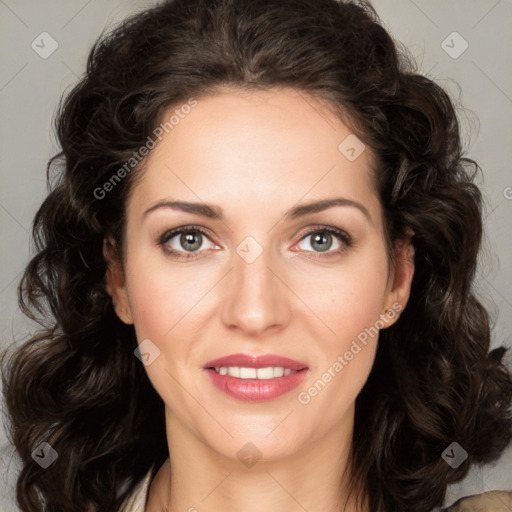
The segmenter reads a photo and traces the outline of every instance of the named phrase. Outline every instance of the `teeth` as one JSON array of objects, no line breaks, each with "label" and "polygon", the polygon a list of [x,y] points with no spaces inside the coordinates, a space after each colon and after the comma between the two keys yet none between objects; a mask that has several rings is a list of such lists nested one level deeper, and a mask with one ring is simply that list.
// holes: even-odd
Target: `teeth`
[{"label": "teeth", "polygon": [[233,377],[240,377],[240,367],[228,367],[228,375],[232,376]]},{"label": "teeth", "polygon": [[273,369],[274,373],[274,377],[282,377],[284,374],[284,368],[282,367],[274,367]]},{"label": "teeth", "polygon": [[[257,369],[255,368],[250,368],[240,367],[238,370],[239,375],[235,375],[242,379],[255,379],[257,375]],[[228,374],[232,375],[231,374],[232,369],[230,367],[228,370]]]},{"label": "teeth", "polygon": [[267,367],[265,368],[258,368],[256,372],[256,375],[258,379],[270,379],[270,378],[282,376],[277,374],[279,368]]},{"label": "teeth", "polygon": [[297,372],[289,368],[277,367],[253,368],[232,366],[228,367],[223,366],[221,367],[215,367],[215,371],[221,375],[229,375],[233,377],[244,379],[259,379],[263,380],[270,379],[277,377],[287,376]]}]

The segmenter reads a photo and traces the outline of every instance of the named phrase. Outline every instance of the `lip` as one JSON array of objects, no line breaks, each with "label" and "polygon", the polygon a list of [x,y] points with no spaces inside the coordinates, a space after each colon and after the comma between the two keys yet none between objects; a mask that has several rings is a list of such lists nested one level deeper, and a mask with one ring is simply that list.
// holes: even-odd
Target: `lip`
[{"label": "lip", "polygon": [[223,366],[233,366],[253,368],[278,367],[289,368],[296,371],[309,368],[307,364],[288,358],[272,354],[266,354],[257,356],[238,353],[208,361],[204,366],[205,369]]},{"label": "lip", "polygon": [[[235,354],[209,361],[204,367],[212,383],[217,389],[231,397],[246,402],[261,402],[275,399],[289,392],[303,381],[309,371],[308,366],[304,363],[280,356],[271,354],[256,356],[241,354]],[[238,366],[252,368],[263,368],[271,366],[277,366],[290,369],[296,372],[289,375],[270,379],[243,379],[219,374],[212,368],[222,366]]]}]

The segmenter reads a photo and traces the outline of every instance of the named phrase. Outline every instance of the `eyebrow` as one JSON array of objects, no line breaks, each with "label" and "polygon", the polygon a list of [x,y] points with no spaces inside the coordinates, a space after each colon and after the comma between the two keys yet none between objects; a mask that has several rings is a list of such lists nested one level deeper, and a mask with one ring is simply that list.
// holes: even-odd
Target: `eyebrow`
[{"label": "eyebrow", "polygon": [[[367,208],[362,204],[356,201],[346,198],[339,197],[321,200],[299,205],[292,208],[284,214],[284,220],[292,220],[309,214],[321,212],[333,207],[340,206],[347,206],[356,208],[363,213],[368,220],[373,223],[371,216]],[[216,220],[224,220],[223,210],[219,206],[198,202],[174,201],[165,200],[157,203],[150,207],[143,214],[144,218],[151,212],[161,208],[168,208],[202,216]]]}]

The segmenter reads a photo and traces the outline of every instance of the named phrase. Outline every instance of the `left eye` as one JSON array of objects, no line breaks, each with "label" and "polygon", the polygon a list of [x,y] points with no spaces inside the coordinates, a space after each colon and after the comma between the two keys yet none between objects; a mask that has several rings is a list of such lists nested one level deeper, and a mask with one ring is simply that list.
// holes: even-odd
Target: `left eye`
[{"label": "left eye", "polygon": [[[331,255],[341,254],[351,246],[351,238],[345,233],[343,231],[332,228],[319,228],[308,232],[302,237],[300,242],[303,242],[304,240],[311,239],[310,245],[313,249],[313,251],[306,250],[306,252],[310,252],[321,253],[318,255],[322,257],[322,253],[326,253],[330,256]],[[331,251],[334,238],[338,240],[338,247]]]}]

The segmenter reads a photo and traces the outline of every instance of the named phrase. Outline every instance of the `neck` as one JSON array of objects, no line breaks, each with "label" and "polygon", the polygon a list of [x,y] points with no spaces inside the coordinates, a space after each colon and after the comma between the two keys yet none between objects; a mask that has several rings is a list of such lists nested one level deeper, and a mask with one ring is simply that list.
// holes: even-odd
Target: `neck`
[{"label": "neck", "polygon": [[363,508],[356,508],[354,493],[348,496],[349,478],[348,462],[352,437],[338,432],[347,432],[346,428],[333,431],[314,443],[303,447],[300,452],[284,459],[274,460],[262,459],[252,465],[243,465],[237,457],[228,458],[214,451],[176,420],[171,414],[167,415],[167,432],[170,457],[161,468],[152,483],[146,512],[174,512],[178,511],[197,512],[227,512],[243,510],[247,512],[276,512],[284,510],[292,512],[365,512],[369,510],[366,502]]}]

